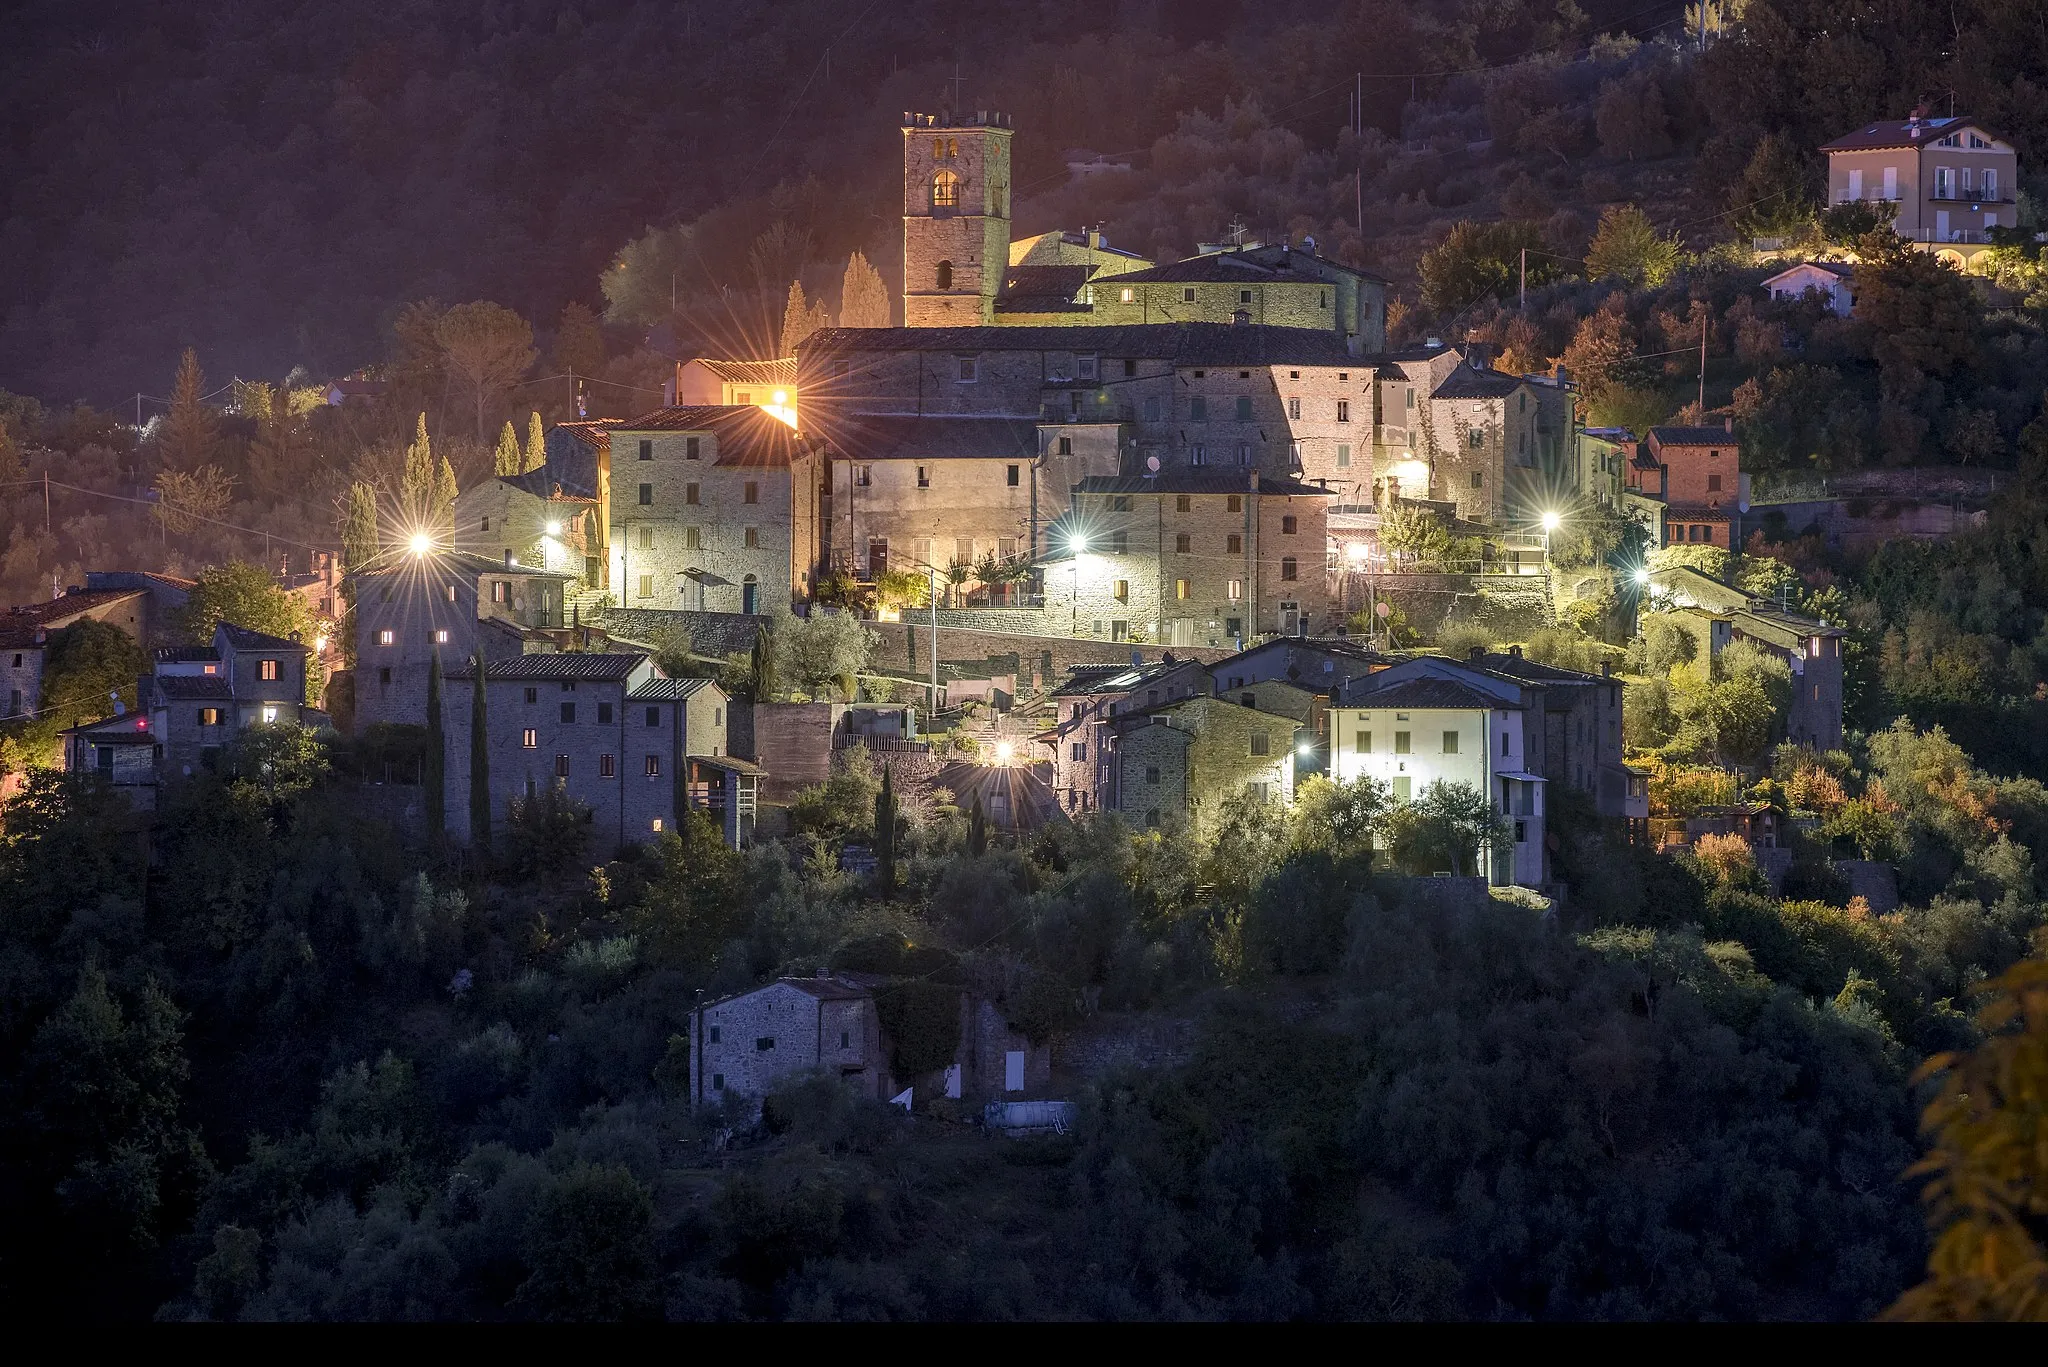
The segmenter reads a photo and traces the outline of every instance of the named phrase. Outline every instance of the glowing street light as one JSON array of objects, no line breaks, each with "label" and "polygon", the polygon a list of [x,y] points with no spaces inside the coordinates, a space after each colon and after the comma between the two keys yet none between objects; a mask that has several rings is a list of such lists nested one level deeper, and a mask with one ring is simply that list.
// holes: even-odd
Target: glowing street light
[{"label": "glowing street light", "polygon": [[1013,746],[1010,742],[1004,741],[997,744],[995,748],[996,759],[999,764],[1007,765],[1011,762],[1014,752]]},{"label": "glowing street light", "polygon": [[1542,513],[1541,522],[1542,528],[1546,535],[1558,529],[1561,525],[1561,517],[1555,511]]},{"label": "glowing street light", "polygon": [[1648,586],[1651,580],[1651,572],[1645,567],[1639,567],[1633,571],[1633,582],[1640,587]]},{"label": "glowing street light", "polygon": [[424,532],[416,532],[409,537],[408,544],[409,551],[416,557],[425,557],[433,548],[433,542],[431,536]]},{"label": "glowing street light", "polygon": [[1346,554],[1351,561],[1362,563],[1367,557],[1368,553],[1367,548],[1363,542],[1351,542],[1347,547]]},{"label": "glowing street light", "polygon": [[559,537],[563,530],[563,524],[559,521],[550,521],[545,524],[545,534],[550,537]]},{"label": "glowing street light", "polygon": [[772,399],[773,405],[777,407],[783,407],[787,406],[788,400],[788,395],[786,390],[777,389],[773,392]]}]

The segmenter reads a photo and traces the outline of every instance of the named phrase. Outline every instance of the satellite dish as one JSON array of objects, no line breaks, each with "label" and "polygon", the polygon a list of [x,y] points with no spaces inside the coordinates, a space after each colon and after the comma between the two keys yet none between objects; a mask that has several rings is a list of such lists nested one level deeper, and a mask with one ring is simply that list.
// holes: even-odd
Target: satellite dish
[{"label": "satellite dish", "polygon": [[1159,458],[1155,455],[1147,457],[1146,466],[1149,472],[1157,474],[1161,467],[1161,463]]},{"label": "satellite dish", "polygon": [[1377,616],[1384,619],[1390,616],[1391,609],[1390,604],[1384,602],[1380,602],[1375,605],[1374,610]]}]

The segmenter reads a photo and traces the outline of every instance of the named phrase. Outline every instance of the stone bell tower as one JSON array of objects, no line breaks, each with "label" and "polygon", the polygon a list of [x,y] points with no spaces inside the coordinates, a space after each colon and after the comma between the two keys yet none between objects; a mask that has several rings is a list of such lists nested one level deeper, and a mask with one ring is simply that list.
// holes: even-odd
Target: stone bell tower
[{"label": "stone bell tower", "polygon": [[913,327],[989,325],[994,322],[994,302],[1009,264],[1012,130],[1006,115],[982,111],[968,117],[906,113],[903,118],[904,154],[904,322]]}]

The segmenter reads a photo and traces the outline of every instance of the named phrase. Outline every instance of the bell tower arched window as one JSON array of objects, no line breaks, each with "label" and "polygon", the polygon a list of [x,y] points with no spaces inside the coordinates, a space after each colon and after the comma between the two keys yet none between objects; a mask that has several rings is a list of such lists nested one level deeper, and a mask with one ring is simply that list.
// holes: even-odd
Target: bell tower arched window
[{"label": "bell tower arched window", "polygon": [[934,209],[950,209],[957,208],[960,200],[960,177],[950,170],[937,173],[933,179],[931,189],[931,202]]},{"label": "bell tower arched window", "polygon": [[941,260],[936,264],[935,279],[935,288],[942,291],[949,290],[953,287],[953,265],[950,260]]}]

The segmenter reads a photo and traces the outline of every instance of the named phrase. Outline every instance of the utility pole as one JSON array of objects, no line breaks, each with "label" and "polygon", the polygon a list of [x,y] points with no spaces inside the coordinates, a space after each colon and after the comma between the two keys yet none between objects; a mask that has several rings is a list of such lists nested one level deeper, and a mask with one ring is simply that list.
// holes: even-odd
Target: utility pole
[{"label": "utility pole", "polygon": [[1525,245],[1520,250],[1520,267],[1518,301],[1518,307],[1521,312],[1526,313],[1526,267],[1527,249]]},{"label": "utility pole", "polygon": [[930,617],[931,651],[931,715],[934,720],[939,709],[939,657],[936,580],[936,567],[928,561],[928,598]]},{"label": "utility pole", "polygon": [[1698,404],[1701,410],[1702,421],[1704,421],[1705,410],[1704,405],[1704,381],[1707,347],[1707,321],[1703,317],[1702,326],[1702,335],[1700,351]]},{"label": "utility pole", "polygon": [[46,466],[42,477],[45,502],[45,527],[46,537],[50,532],[51,510],[49,474]]}]

